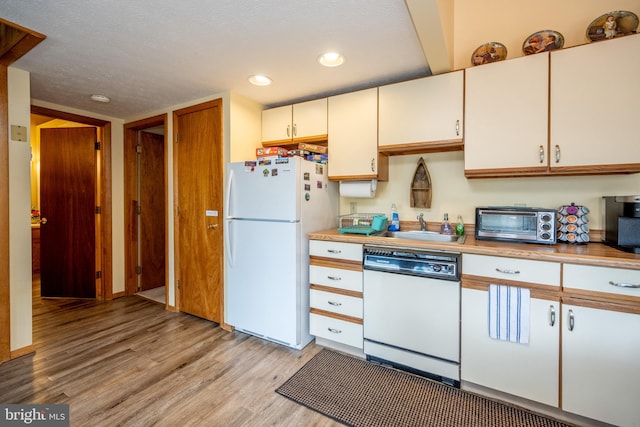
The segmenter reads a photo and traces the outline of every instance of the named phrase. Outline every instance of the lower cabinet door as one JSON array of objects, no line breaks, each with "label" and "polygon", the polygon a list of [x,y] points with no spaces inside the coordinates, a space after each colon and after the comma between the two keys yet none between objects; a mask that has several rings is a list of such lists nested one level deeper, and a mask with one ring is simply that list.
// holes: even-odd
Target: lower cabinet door
[{"label": "lower cabinet door", "polygon": [[469,382],[555,407],[558,407],[559,383],[559,302],[534,298],[530,298],[530,329],[529,342],[524,344],[494,339],[489,336],[488,313],[488,291],[469,289],[462,289],[461,360],[461,380]]},{"label": "lower cabinet door", "polygon": [[640,426],[640,315],[636,314],[571,305],[563,305],[562,360],[562,406],[563,410],[619,426]]},{"label": "lower cabinet door", "polygon": [[318,315],[314,313],[310,313],[310,333],[314,336],[337,342],[361,349],[363,348],[363,325],[346,321],[330,317]]}]

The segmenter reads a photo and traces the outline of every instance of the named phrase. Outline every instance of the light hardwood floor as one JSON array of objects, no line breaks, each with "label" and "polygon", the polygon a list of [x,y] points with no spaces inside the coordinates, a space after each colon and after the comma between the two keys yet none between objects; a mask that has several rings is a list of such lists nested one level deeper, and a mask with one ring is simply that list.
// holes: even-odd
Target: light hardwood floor
[{"label": "light hardwood floor", "polygon": [[0,364],[0,403],[70,404],[71,426],[339,426],[334,421],[278,395],[274,390],[322,349],[313,343],[299,351],[238,332],[226,332],[213,323],[187,314],[167,312],[162,305],[134,296],[103,302],[84,300],[40,300],[38,284],[34,281],[33,339],[37,352]]}]

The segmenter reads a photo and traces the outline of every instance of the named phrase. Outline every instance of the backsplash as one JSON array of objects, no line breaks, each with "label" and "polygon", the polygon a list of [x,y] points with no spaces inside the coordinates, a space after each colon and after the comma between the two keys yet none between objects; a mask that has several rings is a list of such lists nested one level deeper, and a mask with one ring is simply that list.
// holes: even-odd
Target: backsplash
[{"label": "backsplash", "polygon": [[[357,203],[357,212],[368,213],[382,213],[390,215],[391,205],[395,202],[401,221],[417,221],[417,216],[423,212],[426,222],[441,222],[444,213],[448,213],[450,218],[456,218],[461,214],[466,225],[475,223],[475,206],[500,205],[511,206],[515,205],[544,207],[556,209],[572,202],[590,208],[590,228],[599,230],[604,227],[602,203],[602,196],[636,194],[640,192],[640,174],[628,175],[604,175],[552,177],[479,179],[466,179],[464,175],[464,152],[447,152],[430,154],[394,156],[389,158],[389,182],[378,182],[376,195],[374,199],[340,198],[340,215],[350,214],[351,202]],[[410,185],[415,168],[420,157],[424,159],[431,176],[433,193],[431,209],[415,209],[410,207]]]}]

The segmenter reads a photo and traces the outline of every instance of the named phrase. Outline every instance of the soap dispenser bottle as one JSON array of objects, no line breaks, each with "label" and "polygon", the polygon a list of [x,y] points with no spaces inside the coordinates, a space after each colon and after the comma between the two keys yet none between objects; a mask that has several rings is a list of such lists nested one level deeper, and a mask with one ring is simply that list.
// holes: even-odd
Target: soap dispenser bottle
[{"label": "soap dispenser bottle", "polygon": [[398,231],[400,230],[400,226],[399,215],[395,203],[393,203],[391,207],[391,222],[389,226],[388,227],[388,231]]},{"label": "soap dispenser bottle", "polygon": [[448,218],[448,213],[444,213],[444,217],[440,227],[440,233],[449,235],[453,234],[453,230]]},{"label": "soap dispenser bottle", "polygon": [[456,227],[456,235],[460,236],[464,235],[464,224],[461,215],[458,215]]}]

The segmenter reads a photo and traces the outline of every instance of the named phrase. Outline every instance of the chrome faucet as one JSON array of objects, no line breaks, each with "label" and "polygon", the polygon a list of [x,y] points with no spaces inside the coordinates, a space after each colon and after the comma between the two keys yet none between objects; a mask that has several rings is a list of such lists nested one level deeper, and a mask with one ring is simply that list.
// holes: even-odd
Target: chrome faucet
[{"label": "chrome faucet", "polygon": [[427,230],[426,223],[423,217],[423,213],[420,213],[417,217],[418,220],[420,224],[420,229],[421,231],[425,231]]}]

